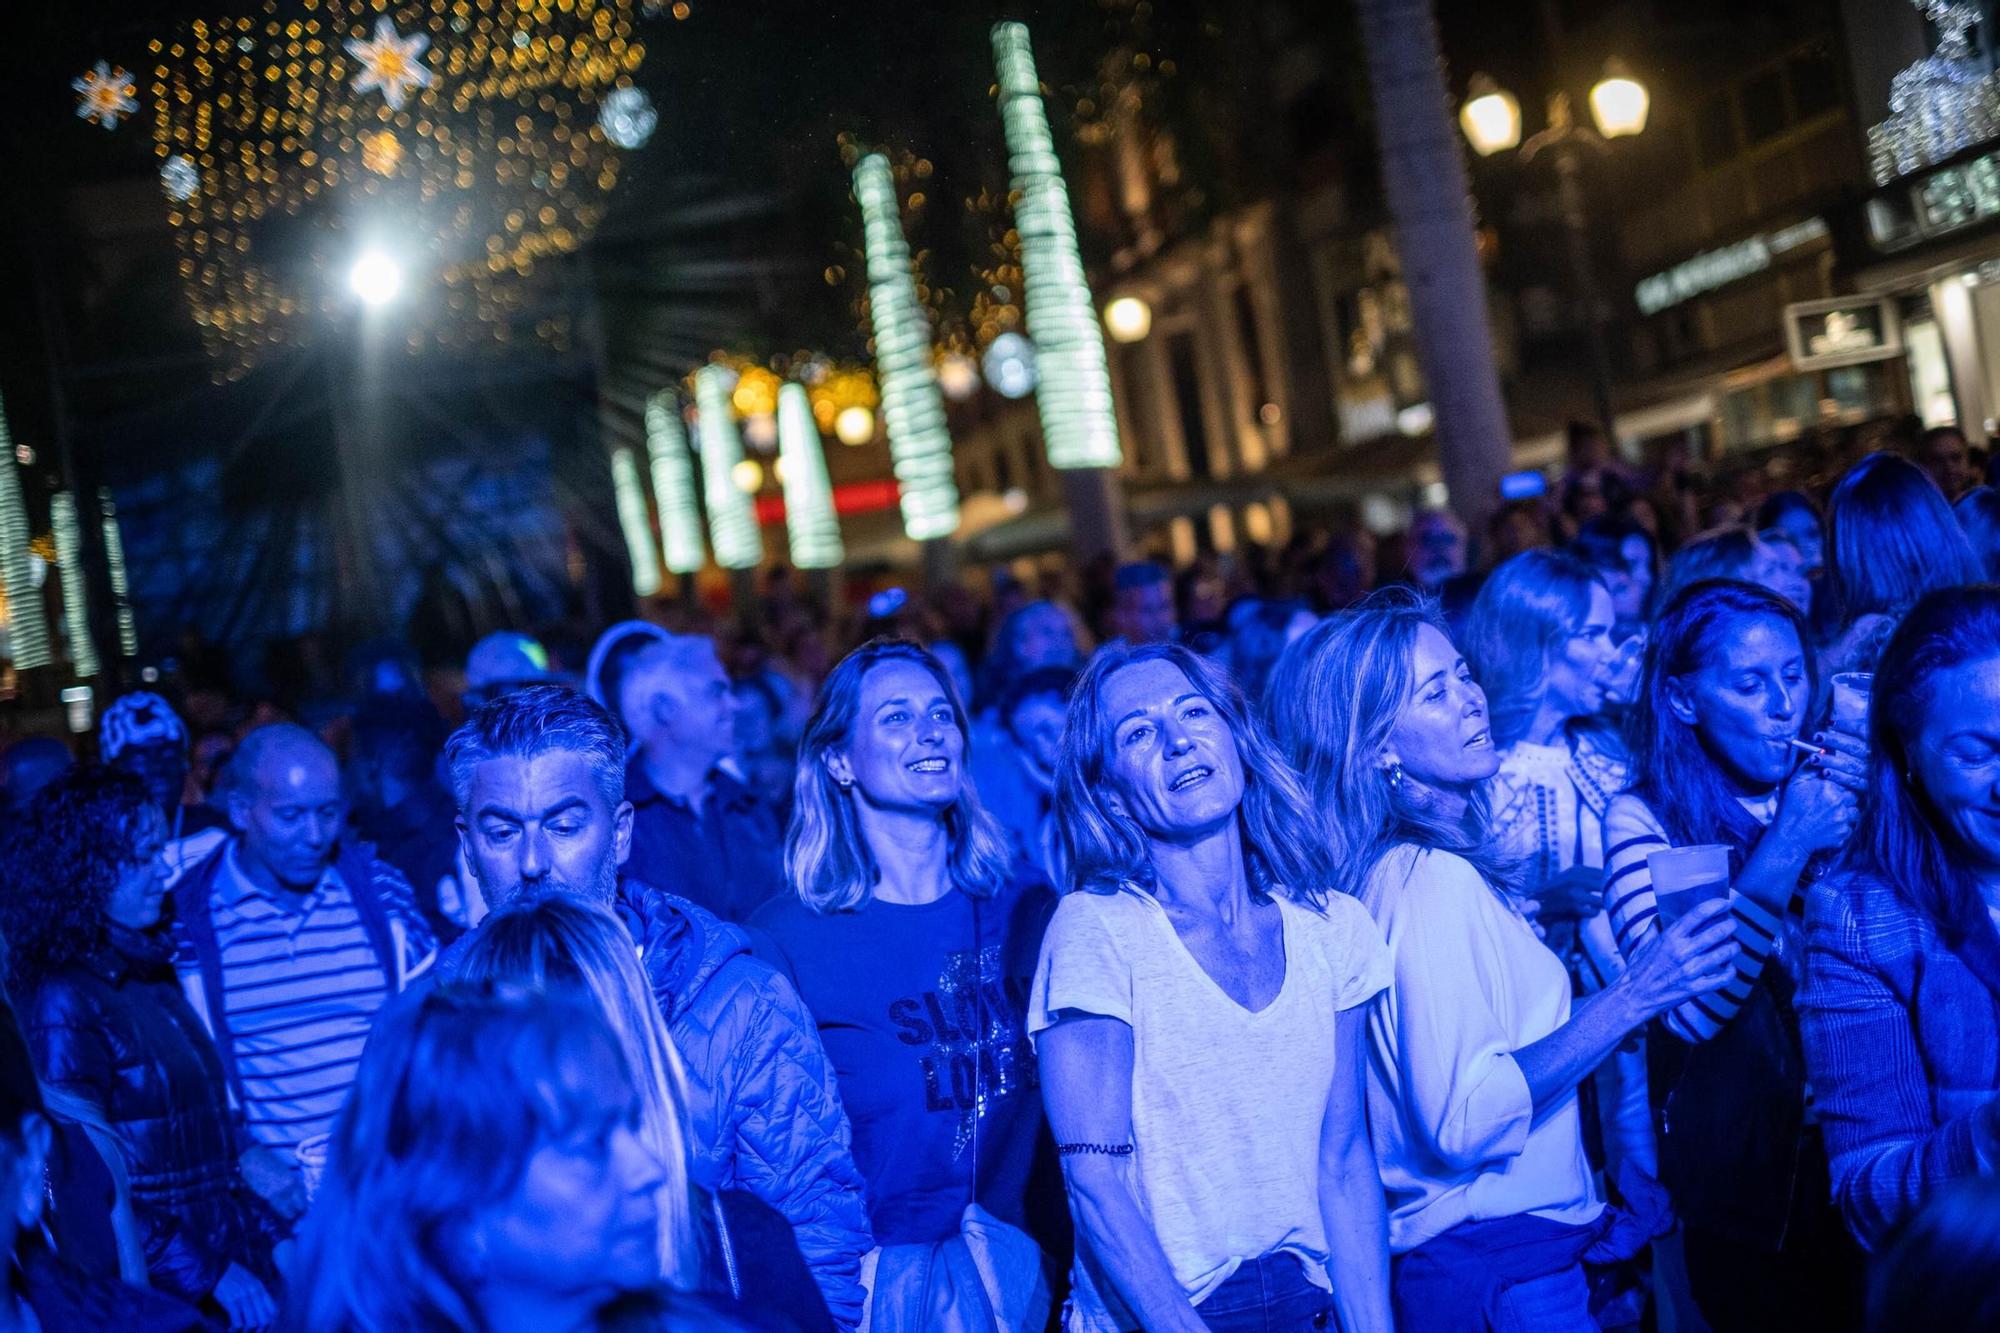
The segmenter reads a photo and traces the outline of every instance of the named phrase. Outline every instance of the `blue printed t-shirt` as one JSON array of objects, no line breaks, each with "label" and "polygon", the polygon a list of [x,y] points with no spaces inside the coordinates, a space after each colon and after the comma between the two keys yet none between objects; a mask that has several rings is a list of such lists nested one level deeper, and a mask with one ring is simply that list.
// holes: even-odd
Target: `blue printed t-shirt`
[{"label": "blue printed t-shirt", "polygon": [[963,1210],[972,1200],[976,1159],[978,1203],[1004,1222],[1024,1226],[1024,1205],[1042,1117],[1035,1057],[1025,1034],[1025,1014],[1042,935],[1056,902],[1052,891],[1032,879],[977,900],[955,890],[922,907],[872,901],[857,912],[816,914],[789,894],[764,906],[750,921],[760,952],[775,944],[774,964],[789,974],[814,1015],[852,1125],[854,1158],[867,1183],[871,1225],[879,1244],[933,1243],[957,1234]]}]

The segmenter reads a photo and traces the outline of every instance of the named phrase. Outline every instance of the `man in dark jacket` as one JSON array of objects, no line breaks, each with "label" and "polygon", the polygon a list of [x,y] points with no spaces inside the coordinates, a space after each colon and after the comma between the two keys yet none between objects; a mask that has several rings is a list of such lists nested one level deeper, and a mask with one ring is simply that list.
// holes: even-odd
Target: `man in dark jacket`
[{"label": "man in dark jacket", "polygon": [[[861,1261],[872,1245],[846,1116],[812,1018],[788,980],[750,954],[747,934],[693,903],[618,873],[631,847],[633,811],[624,797],[625,736],[604,710],[572,690],[536,685],[480,707],[449,740],[446,750],[464,855],[494,909],[540,894],[569,893],[618,909],[642,951],[643,964],[687,1072],[694,1181],[712,1192],[747,1190],[785,1215],[837,1325],[856,1326],[862,1313]],[[441,977],[453,976],[476,931],[446,950],[436,970]]]},{"label": "man in dark jacket", "polygon": [[634,810],[629,875],[678,893],[728,921],[743,921],[757,908],[786,890],[782,861],[783,831],[772,807],[723,765],[735,746],[735,697],[711,639],[670,634],[632,654],[620,676],[616,699],[607,701],[625,726],[636,750],[627,768],[625,792]]}]

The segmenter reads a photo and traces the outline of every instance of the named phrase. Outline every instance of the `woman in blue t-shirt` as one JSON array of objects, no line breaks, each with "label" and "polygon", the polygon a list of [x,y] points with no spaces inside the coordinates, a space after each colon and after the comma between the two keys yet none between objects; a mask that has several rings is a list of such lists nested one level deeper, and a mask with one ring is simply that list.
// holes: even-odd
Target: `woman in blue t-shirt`
[{"label": "woman in blue t-shirt", "polygon": [[[967,1215],[970,1204],[1053,1247],[1061,1244],[1046,1226],[1030,1226],[1029,1186],[1039,1157],[1054,1181],[1053,1154],[1043,1153],[1041,1104],[1034,1057],[1025,1035],[1026,998],[1054,897],[1045,885],[1017,874],[1003,833],[982,807],[967,773],[968,721],[941,664],[915,643],[878,638],[849,655],[830,674],[802,741],[785,862],[794,894],[769,903],[751,919],[812,1009],[853,1127],[855,1160],[866,1178],[871,1225],[884,1251],[872,1283],[874,1322],[935,1324],[939,1316],[900,1304],[896,1270],[942,1243],[987,1227],[989,1220]],[[1050,1211],[1062,1217],[1059,1192]]]}]

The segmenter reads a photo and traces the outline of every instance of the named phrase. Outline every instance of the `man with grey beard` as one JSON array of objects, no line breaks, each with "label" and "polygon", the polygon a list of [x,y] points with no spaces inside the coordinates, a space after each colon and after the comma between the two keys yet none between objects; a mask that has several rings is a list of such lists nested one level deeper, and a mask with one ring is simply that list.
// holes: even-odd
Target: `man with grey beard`
[{"label": "man with grey beard", "polygon": [[[572,895],[616,910],[630,931],[687,1076],[691,1175],[712,1194],[745,1191],[784,1215],[836,1327],[854,1327],[862,1314],[861,1262],[873,1247],[850,1143],[850,1127],[812,1017],[788,980],[752,955],[747,934],[687,900],[619,874],[631,848],[633,806],[625,799],[626,737],[620,725],[588,698],[564,687],[541,685],[515,691],[479,707],[451,737],[445,748],[462,851],[494,912],[555,893]],[[456,976],[477,929],[447,949],[434,970],[443,980]]]}]

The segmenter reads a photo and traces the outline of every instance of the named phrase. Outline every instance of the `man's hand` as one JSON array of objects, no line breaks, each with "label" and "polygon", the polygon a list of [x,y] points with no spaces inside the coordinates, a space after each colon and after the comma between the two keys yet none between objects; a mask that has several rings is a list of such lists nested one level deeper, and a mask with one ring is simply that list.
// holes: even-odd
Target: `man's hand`
[{"label": "man's hand", "polygon": [[246,1150],[239,1160],[239,1168],[246,1184],[285,1219],[292,1220],[302,1216],[309,1202],[302,1177],[296,1166],[275,1150],[261,1145]]},{"label": "man's hand", "polygon": [[239,1333],[255,1333],[268,1327],[275,1321],[277,1314],[276,1304],[263,1284],[257,1277],[239,1265],[232,1263],[217,1282],[212,1294],[229,1319],[231,1329]]}]

